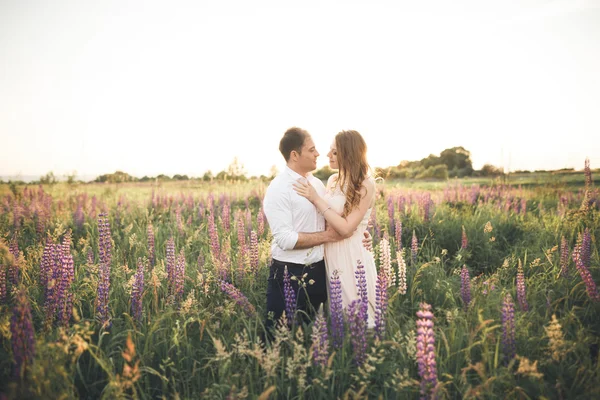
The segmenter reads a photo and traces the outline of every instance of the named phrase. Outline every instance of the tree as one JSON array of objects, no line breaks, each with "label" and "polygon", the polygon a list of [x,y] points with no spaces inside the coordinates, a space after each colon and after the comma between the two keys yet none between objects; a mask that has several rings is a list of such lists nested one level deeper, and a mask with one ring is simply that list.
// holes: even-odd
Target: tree
[{"label": "tree", "polygon": [[481,175],[484,176],[497,176],[504,175],[504,172],[502,168],[499,168],[494,166],[490,164],[484,164],[481,170]]},{"label": "tree", "polygon": [[233,161],[230,163],[226,171],[227,175],[234,179],[238,179],[246,176],[247,172],[246,172],[243,164],[239,161],[238,157],[234,157]]},{"label": "tree", "polygon": [[470,152],[465,149],[461,146],[444,150],[440,154],[440,159],[441,163],[447,166],[449,172],[449,176],[453,177],[456,176],[460,177],[472,175],[473,171],[472,162],[470,158]]},{"label": "tree", "polygon": [[328,166],[324,166],[324,167],[314,172],[313,175],[317,178],[321,180],[326,180],[335,172]]},{"label": "tree", "polygon": [[40,183],[43,184],[47,184],[52,185],[56,183],[57,181],[57,179],[52,170],[45,175],[46,176],[40,177]]}]

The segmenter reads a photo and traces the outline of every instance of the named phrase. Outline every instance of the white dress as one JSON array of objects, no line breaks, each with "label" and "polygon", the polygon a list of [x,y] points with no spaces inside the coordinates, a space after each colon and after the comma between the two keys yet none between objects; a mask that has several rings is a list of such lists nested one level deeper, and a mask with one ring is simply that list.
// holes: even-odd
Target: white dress
[{"label": "white dress", "polygon": [[[359,298],[355,273],[357,266],[358,259],[364,267],[369,305],[368,310],[368,327],[373,328],[375,324],[374,318],[375,314],[376,288],[377,272],[373,254],[364,247],[363,242],[364,235],[372,210],[372,206],[367,211],[352,236],[337,242],[325,243],[325,257],[328,279],[331,279],[334,270],[338,270],[342,294],[342,302],[344,311],[351,302]],[[329,184],[324,198],[334,211],[341,215],[343,210],[346,198],[337,185],[334,189]]]}]

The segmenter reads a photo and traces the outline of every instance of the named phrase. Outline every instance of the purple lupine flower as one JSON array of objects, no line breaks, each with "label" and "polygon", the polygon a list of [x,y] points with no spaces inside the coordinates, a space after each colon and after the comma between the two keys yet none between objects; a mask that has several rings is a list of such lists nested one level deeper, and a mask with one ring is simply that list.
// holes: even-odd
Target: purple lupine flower
[{"label": "purple lupine flower", "polygon": [[524,272],[522,266],[521,262],[519,259],[518,270],[516,279],[517,293],[517,299],[522,311],[528,311],[529,307],[526,298],[526,292]]},{"label": "purple lupine flower", "polygon": [[583,233],[581,242],[580,247],[580,254],[581,262],[588,268],[591,264],[591,234],[589,228],[586,228]]},{"label": "purple lupine flower", "polygon": [[470,303],[471,299],[470,277],[469,272],[464,264],[461,270],[461,295],[463,302],[465,310],[467,309]]},{"label": "purple lupine flower", "polygon": [[58,285],[57,295],[55,300],[58,304],[58,322],[63,326],[67,326],[72,313],[72,296],[71,285],[74,278],[74,270],[73,259],[70,248],[71,246],[71,233],[70,231],[66,234],[60,249],[60,256],[61,260],[60,267],[60,276],[57,283]]},{"label": "purple lupine flower", "polygon": [[213,259],[213,263],[218,266],[218,262],[221,256],[220,253],[220,246],[219,239],[215,224],[214,218],[214,214],[210,211],[208,221],[208,232],[210,239],[210,245],[211,255]]},{"label": "purple lupine flower", "polygon": [[468,246],[468,240],[464,226],[462,226],[462,236],[461,245],[461,249],[465,250]]},{"label": "purple lupine flower", "polygon": [[431,208],[432,202],[430,193],[427,192],[422,196],[421,200],[423,216],[424,222],[428,222],[430,220],[431,212]]},{"label": "purple lupine flower", "polygon": [[403,250],[402,249],[402,222],[399,218],[395,225],[395,237],[397,245],[397,251]]},{"label": "purple lupine flower", "polygon": [[567,241],[564,236],[561,237],[560,254],[560,263],[561,269],[560,276],[567,277],[568,275],[568,267],[570,254],[569,253],[569,246]]},{"label": "purple lupine flower", "polygon": [[155,237],[153,228],[152,224],[149,224],[147,228],[147,239],[148,245],[149,261],[152,268],[154,268],[156,262],[155,245]]},{"label": "purple lupine flower", "polygon": [[5,302],[7,294],[6,275],[6,268],[4,265],[0,264],[0,304],[2,304]]},{"label": "purple lupine flower", "polygon": [[83,225],[85,220],[85,216],[83,210],[81,202],[78,202],[76,210],[73,215],[73,221],[76,228],[79,231],[83,229]]},{"label": "purple lupine flower", "polygon": [[257,233],[253,230],[250,235],[250,265],[252,270],[255,274],[258,272],[259,262],[259,257],[258,238]]},{"label": "purple lupine flower", "polygon": [[291,284],[291,278],[286,265],[285,267],[283,277],[284,289],[285,307],[287,320],[289,324],[293,323],[296,305],[296,294]]},{"label": "purple lupine flower", "polygon": [[382,341],[385,333],[386,323],[386,316],[388,301],[388,294],[387,290],[388,286],[388,278],[384,270],[380,269],[377,279],[376,286],[375,318],[375,333],[377,337]]},{"label": "purple lupine flower", "polygon": [[355,364],[359,366],[363,364],[366,359],[366,350],[367,346],[366,333],[367,324],[366,319],[366,309],[361,298],[354,300],[348,305],[347,310],[350,336],[353,349],[354,357],[353,357]]},{"label": "purple lupine flower", "polygon": [[365,323],[367,322],[368,314],[367,312],[368,308],[368,297],[367,286],[364,267],[359,259],[357,261],[357,266],[355,272],[356,283],[358,298],[362,301],[363,308],[361,312],[365,319]]},{"label": "purple lupine flower", "polygon": [[32,364],[35,354],[35,335],[32,322],[30,303],[24,288],[20,288],[17,292],[10,325],[11,335],[11,340],[14,363],[14,376],[18,378],[23,378],[28,367]]},{"label": "purple lupine flower", "polygon": [[44,293],[44,298],[46,298],[47,286],[49,281],[53,274],[54,270],[54,260],[53,256],[54,252],[54,245],[51,241],[50,237],[48,237],[43,251],[42,259],[40,265],[40,284],[43,289]]},{"label": "purple lupine flower", "polygon": [[600,295],[598,292],[596,284],[592,277],[588,267],[583,261],[581,256],[582,250],[583,236],[579,234],[577,244],[572,252],[572,256],[575,263],[576,268],[585,284],[588,295],[593,301],[600,301]]},{"label": "purple lupine flower", "polygon": [[9,251],[13,258],[13,262],[9,264],[9,274],[8,278],[12,286],[17,286],[19,279],[19,259],[20,253],[16,236],[16,233],[12,238],[9,244]]},{"label": "purple lupine flower", "polygon": [[138,258],[138,264],[133,283],[131,295],[131,303],[132,315],[134,319],[140,323],[142,322],[142,314],[143,310],[142,297],[144,289],[144,266],[140,258]]},{"label": "purple lupine flower", "polygon": [[176,256],[175,245],[173,237],[170,237],[167,242],[166,247],[166,267],[167,279],[168,295],[173,295],[175,287],[176,261]]},{"label": "purple lupine flower", "polygon": [[396,285],[396,277],[392,270],[391,259],[391,252],[390,245],[388,239],[384,236],[380,243],[380,267],[384,272],[386,276],[386,280],[389,286]]},{"label": "purple lupine flower", "polygon": [[334,270],[330,279],[330,301],[331,323],[331,329],[334,348],[339,349],[342,347],[344,335],[344,320],[343,313],[342,290],[338,270]]},{"label": "purple lupine flower", "polygon": [[224,281],[221,281],[220,289],[224,292],[241,307],[248,317],[253,317],[256,313],[254,306],[250,303],[246,296],[233,285]]},{"label": "purple lupine flower", "polygon": [[435,352],[435,340],[433,316],[430,305],[426,303],[420,303],[420,309],[416,314],[418,318],[416,322],[417,328],[417,336],[416,340],[418,371],[421,378],[421,392],[422,398],[431,398],[434,391],[437,385],[437,368]]},{"label": "purple lupine flower", "polygon": [[99,214],[98,224],[99,234],[99,256],[100,260],[98,289],[97,302],[96,306],[98,319],[103,326],[109,326],[109,313],[108,304],[110,284],[111,255],[112,243],[109,221],[107,213],[103,212]]},{"label": "purple lupine flower", "polygon": [[503,301],[501,321],[502,319],[502,346],[506,365],[516,356],[516,344],[515,321],[515,309],[511,294],[507,293]]},{"label": "purple lupine flower", "polygon": [[264,213],[262,207],[261,207],[258,212],[257,219],[257,224],[258,236],[262,236],[264,232],[264,226],[265,228],[264,221]]},{"label": "purple lupine flower", "polygon": [[399,195],[401,196],[398,196],[398,202],[397,200],[398,209],[400,214],[405,214],[406,200],[404,196],[403,195]]},{"label": "purple lupine flower", "polygon": [[[249,208],[246,208],[245,212],[246,222],[246,229],[247,227],[246,235],[249,236],[252,230],[252,214]],[[245,206],[248,207],[248,205]]]},{"label": "purple lupine flower", "polygon": [[223,201],[221,217],[222,217],[222,222],[225,233],[229,233],[231,229],[230,207],[229,202],[227,201]]},{"label": "purple lupine flower", "polygon": [[520,208],[520,214],[524,216],[526,214],[527,206],[527,200],[524,198],[521,199]]},{"label": "purple lupine flower", "polygon": [[61,253],[61,246],[50,242],[48,251],[49,251],[46,268],[47,275],[46,284],[44,287],[44,298],[45,322],[45,326],[49,329],[53,323],[58,305],[58,294],[59,282],[61,278],[61,270],[62,266]]},{"label": "purple lupine flower", "polygon": [[394,214],[395,216],[394,201],[393,196],[388,196],[387,201],[387,205],[388,215],[390,223],[390,234],[396,233],[395,232],[395,221]]},{"label": "purple lupine flower", "polygon": [[181,301],[183,297],[184,291],[185,266],[185,258],[184,249],[181,249],[176,262],[174,277],[174,291],[173,293],[177,302]]},{"label": "purple lupine flower", "polygon": [[415,232],[413,229],[413,232],[411,244],[411,265],[415,267],[417,260],[418,244],[418,240]]},{"label": "purple lupine flower", "polygon": [[246,245],[246,231],[244,219],[243,219],[241,214],[242,213],[238,214],[237,223],[237,232],[238,246],[240,249],[245,247]]},{"label": "purple lupine flower", "polygon": [[327,365],[329,356],[329,345],[328,336],[327,323],[322,312],[319,312],[313,326],[312,331],[313,353],[313,364],[316,366],[320,366],[324,369]]}]

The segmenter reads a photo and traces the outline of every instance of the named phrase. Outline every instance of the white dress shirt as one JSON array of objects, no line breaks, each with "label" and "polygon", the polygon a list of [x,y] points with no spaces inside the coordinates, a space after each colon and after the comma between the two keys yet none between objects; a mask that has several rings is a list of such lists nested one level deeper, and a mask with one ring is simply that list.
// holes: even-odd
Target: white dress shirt
[{"label": "white dress shirt", "polygon": [[[325,231],[325,222],[324,218],[310,201],[294,192],[293,184],[302,176],[286,166],[284,170],[270,183],[263,200],[263,209],[273,235],[272,252],[272,258],[279,261],[300,264],[311,264],[322,260],[324,256],[324,246],[320,245],[307,249],[293,249],[298,240],[298,233],[311,233]],[[320,180],[309,173],[306,178],[321,197],[325,194],[326,188]]]}]

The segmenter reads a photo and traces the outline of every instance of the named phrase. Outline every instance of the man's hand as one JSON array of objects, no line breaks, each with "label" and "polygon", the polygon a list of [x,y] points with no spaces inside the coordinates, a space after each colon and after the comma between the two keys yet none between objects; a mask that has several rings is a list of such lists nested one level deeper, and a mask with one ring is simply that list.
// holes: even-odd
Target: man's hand
[{"label": "man's hand", "polygon": [[371,252],[373,251],[372,244],[373,244],[372,237],[367,229],[364,232],[363,245],[367,250]]},{"label": "man's hand", "polygon": [[333,229],[330,224],[326,224],[326,228],[325,232],[330,240],[330,242],[335,242],[348,238],[348,237],[353,236],[351,234],[347,236],[343,236]]}]

